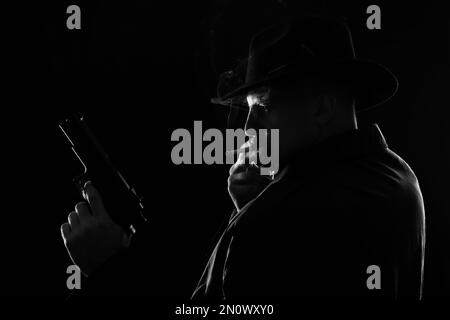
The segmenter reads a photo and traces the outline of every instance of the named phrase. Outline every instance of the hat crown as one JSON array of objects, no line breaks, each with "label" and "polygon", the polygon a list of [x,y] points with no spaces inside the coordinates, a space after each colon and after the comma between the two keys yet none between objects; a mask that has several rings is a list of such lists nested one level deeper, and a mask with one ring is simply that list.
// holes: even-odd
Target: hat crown
[{"label": "hat crown", "polygon": [[270,74],[291,65],[297,65],[308,64],[313,60],[355,60],[355,54],[352,39],[349,29],[343,22],[333,19],[310,17],[299,19],[290,19],[272,26],[255,35],[251,40],[247,64],[247,69],[245,82],[251,82],[269,75]]}]

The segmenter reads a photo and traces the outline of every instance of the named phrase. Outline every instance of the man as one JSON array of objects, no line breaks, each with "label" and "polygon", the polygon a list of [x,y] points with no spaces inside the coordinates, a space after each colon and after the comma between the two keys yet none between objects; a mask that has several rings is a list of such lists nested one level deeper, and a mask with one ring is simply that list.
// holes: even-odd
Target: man
[{"label": "man", "polygon": [[[272,181],[260,175],[257,165],[238,162],[230,170],[228,189],[236,208],[214,250],[192,298],[206,300],[251,298],[272,299],[311,298],[421,298],[424,258],[425,229],[423,201],[416,177],[407,164],[388,147],[378,126],[358,129],[356,113],[389,100],[397,90],[397,80],[387,69],[377,64],[356,59],[349,31],[344,24],[334,20],[309,17],[300,19],[292,19],[264,30],[252,38],[244,83],[234,90],[214,99],[214,103],[249,108],[246,129],[280,129],[280,170]],[[86,204],[78,204],[75,211],[69,215],[69,223],[62,226],[63,237],[73,260],[89,273],[129,244],[122,231],[109,218],[93,185],[86,185]],[[94,241],[99,248],[91,247]]]}]

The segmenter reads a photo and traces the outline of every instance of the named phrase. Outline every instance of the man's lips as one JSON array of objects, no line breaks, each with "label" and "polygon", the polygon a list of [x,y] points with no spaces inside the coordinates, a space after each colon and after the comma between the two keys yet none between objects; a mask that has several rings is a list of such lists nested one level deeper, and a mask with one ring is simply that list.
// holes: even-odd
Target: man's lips
[{"label": "man's lips", "polygon": [[260,175],[259,170],[251,169],[247,169],[245,165],[243,165],[238,168],[231,174],[229,178],[229,182],[236,185],[244,185],[255,184],[259,183],[261,179],[263,179],[264,178]]}]

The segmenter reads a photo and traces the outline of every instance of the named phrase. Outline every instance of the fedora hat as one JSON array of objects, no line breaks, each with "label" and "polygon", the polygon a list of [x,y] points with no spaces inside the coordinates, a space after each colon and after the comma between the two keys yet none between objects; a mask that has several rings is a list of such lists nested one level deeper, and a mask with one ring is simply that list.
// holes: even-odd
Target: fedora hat
[{"label": "fedora hat", "polygon": [[301,18],[290,18],[281,23],[276,24],[255,35],[250,42],[248,58],[235,69],[222,73],[219,79],[216,98],[211,99],[211,103],[229,106],[246,107],[246,95],[251,91],[261,87],[284,81],[295,81],[313,76],[320,79],[326,77],[350,85],[355,98],[355,106],[357,111],[365,110],[382,104],[388,100],[396,93],[398,86],[398,81],[394,74],[385,67],[372,61],[357,59],[355,53],[350,30],[344,22],[334,19],[319,17],[305,17]]}]

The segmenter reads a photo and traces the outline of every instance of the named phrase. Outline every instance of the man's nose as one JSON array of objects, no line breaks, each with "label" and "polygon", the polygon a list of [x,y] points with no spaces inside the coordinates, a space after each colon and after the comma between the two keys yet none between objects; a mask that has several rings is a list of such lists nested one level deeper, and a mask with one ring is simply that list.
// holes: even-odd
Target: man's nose
[{"label": "man's nose", "polygon": [[245,134],[249,137],[251,137],[255,135],[261,127],[261,124],[254,112],[253,109],[254,108],[250,108],[248,113],[247,118],[245,125]]}]

